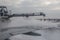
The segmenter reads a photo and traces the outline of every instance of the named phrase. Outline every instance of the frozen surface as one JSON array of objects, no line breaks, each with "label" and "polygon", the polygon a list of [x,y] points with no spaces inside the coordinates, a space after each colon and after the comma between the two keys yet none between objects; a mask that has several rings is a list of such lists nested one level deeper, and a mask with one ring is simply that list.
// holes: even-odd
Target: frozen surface
[{"label": "frozen surface", "polygon": [[[2,34],[3,35],[4,34],[5,37],[8,34],[8,36],[6,37],[11,36],[8,34],[9,32],[14,32],[17,33],[18,32],[18,33],[25,33],[26,31],[32,31],[33,30],[33,32],[35,32],[41,34],[41,36],[28,36],[28,35],[23,35],[23,34],[20,34],[20,35],[15,35],[15,36],[10,37],[11,40],[60,40],[60,29],[54,29],[54,28],[60,28],[60,26],[59,27],[57,27],[58,26],[58,24],[60,25],[60,23],[52,23],[47,21],[39,21],[39,20],[31,19],[31,18],[22,18],[22,17],[15,17],[10,19],[9,21],[5,21],[5,22],[0,22],[0,29],[2,29],[2,28],[8,28],[10,30],[6,31],[3,34],[2,33],[0,35]],[[22,27],[23,29],[19,28],[19,27]],[[50,28],[50,29],[45,29],[45,28]],[[40,29],[40,30],[36,30],[36,29]],[[17,29],[14,28],[17,27]],[[41,30],[41,28],[44,28]],[[7,34],[5,34],[6,32]],[[10,29],[9,28],[10,28]],[[26,29],[27,28],[27,29]],[[29,29],[28,28],[29,28]],[[51,29],[52,28],[52,29]]]},{"label": "frozen surface", "polygon": [[[41,21],[33,19],[27,18],[18,17],[14,17],[12,18],[8,21],[2,22],[0,22],[0,28],[6,28],[10,27],[8,28],[12,27],[16,27],[27,26],[31,26],[29,27],[33,26],[33,28],[38,28],[41,27],[45,28],[50,27],[57,27],[57,24],[46,21],[44,22],[45,21]],[[36,26],[37,26],[38,27],[36,27]]]},{"label": "frozen surface", "polygon": [[9,39],[14,40],[60,40],[60,30],[56,29],[58,30],[54,29],[56,30],[39,30],[34,32],[39,33],[42,35],[40,36],[30,36],[21,34],[19,35],[14,36]]},{"label": "frozen surface", "polygon": [[[38,30],[38,31],[33,31],[42,35],[41,36],[28,36],[28,35],[23,35],[23,34],[17,35],[10,38],[11,40],[60,40],[60,29],[53,29],[51,30],[52,29]],[[25,25],[25,23],[28,25],[32,25],[35,28],[36,26],[40,26],[41,27],[42,26],[44,28],[46,27],[46,28],[49,28],[49,27],[57,27],[57,24],[59,24],[59,23],[50,23],[50,22],[44,22],[43,20],[41,23],[40,21],[32,19],[31,21],[30,19],[27,19],[28,20],[24,19],[24,22],[23,21],[21,21],[22,24],[21,25],[23,24],[23,25]],[[39,27],[36,27],[39,28]],[[21,19],[22,20],[22,19]],[[28,24],[27,24],[28,23]],[[43,26],[42,26],[43,25]]]}]

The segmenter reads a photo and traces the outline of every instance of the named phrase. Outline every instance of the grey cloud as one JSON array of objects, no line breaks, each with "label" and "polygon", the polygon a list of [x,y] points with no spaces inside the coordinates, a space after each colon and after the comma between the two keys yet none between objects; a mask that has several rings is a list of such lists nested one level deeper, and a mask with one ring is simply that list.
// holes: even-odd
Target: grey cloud
[{"label": "grey cloud", "polygon": [[[5,1],[0,0],[0,5],[6,5],[8,8],[11,9],[14,13],[30,13],[30,12],[40,12],[41,11],[45,12],[45,13],[50,15],[50,14],[57,14],[58,13],[60,15],[60,10],[51,10],[51,9],[54,9],[55,7],[60,7],[60,0],[24,0],[22,1],[22,0],[5,0]],[[45,4],[45,2],[48,2]],[[57,3],[55,3],[57,1]],[[49,3],[50,1],[51,3]],[[53,3],[54,2],[54,3]]]}]

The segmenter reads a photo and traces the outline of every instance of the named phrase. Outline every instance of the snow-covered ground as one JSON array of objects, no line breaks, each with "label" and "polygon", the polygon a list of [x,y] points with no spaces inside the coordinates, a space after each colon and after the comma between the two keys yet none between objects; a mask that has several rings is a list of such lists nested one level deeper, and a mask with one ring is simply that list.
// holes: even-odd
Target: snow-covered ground
[{"label": "snow-covered ground", "polygon": [[[11,40],[60,40],[60,29],[45,29],[45,30],[37,30],[37,31],[33,31],[42,35],[41,36],[29,36],[29,35],[23,35],[24,34],[16,35],[16,36],[13,36],[10,38]],[[30,20],[30,21],[32,21],[33,23],[35,23],[34,25],[36,24],[36,25],[40,25],[38,24],[39,22],[35,20],[33,21],[33,20]],[[49,22],[47,24],[49,24]],[[58,22],[57,24],[59,24]],[[51,26],[51,25],[48,25]],[[29,20],[29,19],[28,19]],[[35,22],[36,22],[36,23]]]},{"label": "snow-covered ground", "polygon": [[[26,30],[26,31],[29,31],[29,30],[32,31],[32,29],[34,29],[34,31],[33,32],[35,32],[41,34],[41,36],[29,36],[29,35],[23,35],[23,34],[19,34],[19,35],[17,35],[10,37],[11,40],[60,40],[59,36],[60,37],[60,29],[59,28],[60,26],[58,27],[58,24],[60,24],[60,23],[52,23],[47,21],[39,21],[39,20],[36,20],[32,18],[32,19],[30,18],[15,17],[10,19],[9,21],[5,21],[5,22],[0,22],[0,29],[2,29],[2,28],[11,28],[11,29],[8,30],[9,30],[3,33],[3,34],[7,32],[8,34],[9,32],[15,32],[15,30],[17,31],[16,29],[14,29],[14,27],[17,27],[18,28],[18,27],[22,27],[23,29],[18,29],[18,30],[21,30],[20,32],[22,32],[22,30],[23,30],[23,32]],[[49,28],[50,29],[36,30],[36,29],[40,29],[40,28]],[[24,29],[25,26],[27,28],[28,27],[29,29]],[[54,29],[54,28],[58,28],[58,29]],[[12,28],[13,28],[13,29]],[[51,29],[52,28],[52,29]],[[1,35],[1,34],[0,35]],[[9,36],[10,36],[10,35]]]},{"label": "snow-covered ground", "polygon": [[39,30],[34,32],[39,33],[42,35],[40,36],[30,36],[21,34],[19,35],[14,36],[9,39],[14,40],[60,40],[60,30],[56,29],[58,30]]}]

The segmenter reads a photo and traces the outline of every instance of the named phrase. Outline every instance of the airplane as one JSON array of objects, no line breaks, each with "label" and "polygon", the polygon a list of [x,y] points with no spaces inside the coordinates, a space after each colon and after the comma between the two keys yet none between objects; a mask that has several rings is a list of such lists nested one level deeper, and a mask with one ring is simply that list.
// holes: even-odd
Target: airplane
[{"label": "airplane", "polygon": [[[18,34],[30,35],[30,36],[42,36],[41,34],[38,33],[35,33],[34,31],[38,30],[45,29],[45,28],[52,28],[52,27],[56,27],[57,26],[56,24],[50,22],[48,23],[48,22],[45,22],[44,21],[42,22],[42,21],[37,21],[37,20],[25,20],[20,18],[21,16],[23,17],[24,16],[28,17],[28,16],[40,16],[40,15],[35,15],[35,14],[32,14],[30,15],[30,14],[19,14],[19,15],[16,14],[13,14],[13,15],[8,14],[8,12],[6,11],[5,12],[3,11],[5,7],[7,9],[5,6],[0,6],[0,8],[2,8],[2,12],[0,11],[0,14],[1,16],[0,17],[2,18],[0,20],[2,20],[2,19],[6,21],[3,22],[2,21],[0,21],[0,40],[11,40],[9,39],[11,36],[18,35]],[[5,19],[9,19],[9,20],[5,20]],[[6,16],[8,16],[6,17]],[[19,16],[17,17],[17,16]],[[2,14],[3,13],[3,14]],[[5,14],[4,13],[5,13]]]}]

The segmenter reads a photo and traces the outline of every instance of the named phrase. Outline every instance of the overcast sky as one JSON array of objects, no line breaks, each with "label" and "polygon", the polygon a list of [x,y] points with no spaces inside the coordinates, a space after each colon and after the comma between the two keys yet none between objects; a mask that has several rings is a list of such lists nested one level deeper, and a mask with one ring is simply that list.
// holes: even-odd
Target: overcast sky
[{"label": "overcast sky", "polygon": [[41,12],[41,11],[45,13],[46,14],[52,16],[50,15],[60,17],[60,0],[0,0],[0,5],[5,5],[11,10],[15,13],[26,13],[37,12]]}]

